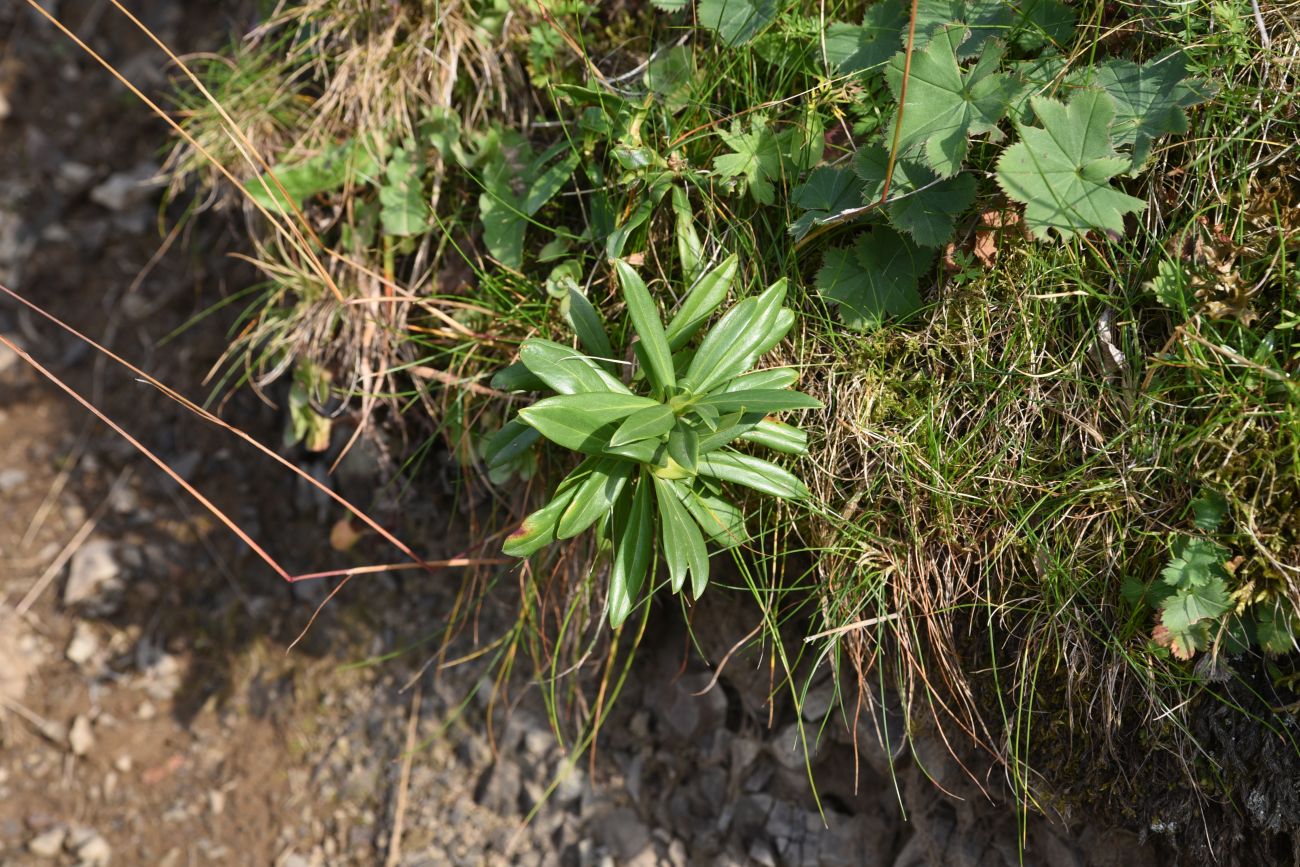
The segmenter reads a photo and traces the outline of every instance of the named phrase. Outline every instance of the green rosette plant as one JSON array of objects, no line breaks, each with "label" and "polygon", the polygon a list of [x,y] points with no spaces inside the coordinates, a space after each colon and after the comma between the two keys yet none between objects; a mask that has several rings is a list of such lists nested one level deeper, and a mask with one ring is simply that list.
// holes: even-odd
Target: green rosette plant
[{"label": "green rosette plant", "polygon": [[608,612],[611,625],[619,626],[631,612],[659,551],[674,593],[683,590],[689,573],[693,595],[698,598],[709,582],[709,543],[726,549],[747,539],[743,512],[724,496],[724,484],[738,484],[784,500],[808,497],[807,487],[788,470],[740,450],[739,445],[757,445],[795,456],[806,452],[806,433],[771,416],[776,413],[822,407],[819,401],[791,388],[799,374],[789,367],[750,370],[791,330],[795,313],[785,306],[785,280],[732,306],[695,346],[692,340],[729,294],[739,266],[734,255],[695,281],[666,325],[643,280],[625,261],[614,261],[633,334],[634,373],[626,382],[614,374],[621,368],[605,326],[591,303],[575,289],[569,296],[569,318],[584,352],[541,338],[523,343],[518,362],[500,373],[494,384],[514,390],[550,390],[556,393],[520,410],[488,443],[484,453],[490,468],[509,464],[542,437],[585,456],[542,508],[529,515],[503,545],[506,554],[525,558],[554,541],[572,538],[592,528],[610,552]]}]

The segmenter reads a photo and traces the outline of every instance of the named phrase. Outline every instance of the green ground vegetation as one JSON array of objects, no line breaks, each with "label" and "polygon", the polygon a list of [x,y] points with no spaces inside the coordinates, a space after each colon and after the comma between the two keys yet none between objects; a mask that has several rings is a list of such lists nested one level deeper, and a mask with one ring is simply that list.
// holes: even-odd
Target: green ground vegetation
[{"label": "green ground vegetation", "polygon": [[[221,386],[293,381],[291,438],[327,442],[330,420],[347,407],[371,423],[427,436],[406,467],[414,485],[434,443],[444,443],[476,495],[490,498],[494,547],[553,491],[585,490],[535,545],[506,542],[525,562],[519,630],[504,643],[557,675],[603,641],[610,673],[627,658],[601,616],[644,624],[652,587],[680,589],[700,554],[698,517],[658,489],[700,477],[706,454],[686,447],[719,421],[670,407],[680,378],[698,379],[675,322],[718,333],[714,310],[753,308],[778,284],[791,314],[780,334],[711,387],[722,388],[755,362],[769,392],[793,385],[814,399],[764,404],[799,441],[727,510],[727,525],[746,530],[712,579],[746,598],[796,697],[809,663],[836,666],[846,699],[903,697],[913,715],[960,729],[1002,759],[1028,799],[1060,758],[1061,720],[1094,742],[1145,725],[1147,747],[1180,752],[1195,698],[1243,672],[1286,692],[1293,685],[1300,581],[1300,271],[1300,117],[1294,67],[1300,6],[1225,0],[1160,3],[958,0],[868,3],[737,0],[515,3],[309,2],[288,5],[199,75],[245,137],[191,85],[180,99],[186,129],[243,183],[216,183],[192,142],[174,152],[179,191],[197,175],[210,202],[244,210],[266,281],[246,294]],[[646,394],[608,418],[602,448],[647,450],[635,461],[572,457],[547,410],[573,383],[573,367],[609,392]],[[762,435],[738,441],[723,480],[754,470]],[[625,552],[618,536],[633,520],[661,541]]]}]

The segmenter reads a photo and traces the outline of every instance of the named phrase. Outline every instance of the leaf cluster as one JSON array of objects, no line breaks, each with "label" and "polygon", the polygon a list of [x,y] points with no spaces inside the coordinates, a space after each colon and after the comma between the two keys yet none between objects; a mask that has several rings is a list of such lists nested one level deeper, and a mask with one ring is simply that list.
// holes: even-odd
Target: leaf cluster
[{"label": "leaf cluster", "polygon": [[735,304],[697,342],[692,341],[729,295],[739,267],[735,254],[697,279],[665,325],[655,301],[639,274],[623,260],[613,261],[634,339],[635,376],[624,382],[610,336],[595,308],[575,289],[569,300],[570,317],[583,351],[539,338],[523,343],[517,364],[499,374],[493,385],[514,390],[550,390],[556,393],[525,407],[488,443],[488,466],[498,466],[522,453],[541,437],[584,456],[543,507],[529,515],[503,546],[508,555],[526,557],[557,540],[572,538],[592,528],[609,558],[608,614],[612,626],[620,625],[632,610],[658,553],[665,562],[672,591],[681,592],[689,575],[694,597],[703,593],[709,578],[708,546],[733,547],[748,538],[742,511],[724,495],[724,484],[737,484],[780,499],[801,499],[809,492],[790,471],[737,448],[750,443],[795,456],[806,452],[806,434],[771,417],[782,412],[820,408],[820,402],[791,388],[799,374],[792,368],[751,369],[791,330],[795,315],[785,304],[785,280]]}]

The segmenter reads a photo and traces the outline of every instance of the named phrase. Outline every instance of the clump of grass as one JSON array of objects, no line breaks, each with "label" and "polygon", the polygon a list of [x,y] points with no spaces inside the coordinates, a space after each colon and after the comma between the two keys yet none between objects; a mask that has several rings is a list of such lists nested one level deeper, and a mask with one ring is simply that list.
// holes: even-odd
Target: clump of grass
[{"label": "clump of grass", "polygon": [[[1147,61],[1174,45],[1217,91],[1194,115],[1190,135],[1163,143],[1146,172],[1114,183],[1147,205],[1123,238],[1095,231],[1050,244],[1022,237],[1019,207],[985,177],[997,172],[998,143],[975,145],[972,206],[956,216],[956,236],[921,287],[913,317],[853,332],[819,292],[819,264],[859,230],[848,218],[827,220],[796,243],[790,190],[814,169],[842,169],[896,118],[893,90],[879,77],[844,74],[828,65],[827,25],[861,20],[855,4],[787,3],[754,31],[692,11],[615,20],[582,3],[549,4],[534,19],[463,5],[428,11],[356,0],[337,7],[312,1],[284,9],[254,37],[250,68],[276,68],[266,95],[282,111],[264,134],[275,159],[292,167],[346,141],[376,138],[385,154],[371,170],[304,198],[341,301],[296,248],[265,241],[256,257],[271,282],[231,350],[259,386],[305,358],[333,373],[332,398],[405,411],[417,430],[441,432],[478,496],[515,515],[566,466],[552,453],[533,453],[507,473],[487,472],[479,445],[516,402],[488,381],[529,336],[573,341],[570,292],[579,292],[616,324],[625,320],[605,260],[634,257],[668,310],[706,265],[739,253],[738,293],[787,277],[804,316],[779,353],[828,411],[804,417],[812,454],[795,465],[815,495],[812,504],[758,509],[754,542],[736,556],[736,584],[747,588],[790,690],[805,653],[850,671],[868,701],[892,690],[913,713],[909,725],[954,727],[997,757],[1026,806],[1079,761],[1080,752],[1147,730],[1146,746],[1185,761],[1208,677],[1228,659],[1287,691],[1290,663],[1230,645],[1205,622],[1199,660],[1157,631],[1159,611],[1121,588],[1158,584],[1176,538],[1193,531],[1192,502],[1208,490],[1224,496],[1231,521],[1218,540],[1234,555],[1231,617],[1263,604],[1300,605],[1296,519],[1297,131],[1290,4],[1261,13],[1271,47],[1259,48],[1250,3],[1185,4],[1168,13],[1089,2],[1042,92],[1070,94],[1069,74],[1103,55]],[[606,661],[596,682],[613,684],[638,637],[599,631],[607,552],[580,541],[520,574],[523,604],[507,657],[526,652],[559,698],[563,673],[592,658]],[[428,225],[406,234],[381,216],[395,199],[423,215],[388,175],[397,148],[417,161]],[[219,154],[212,116],[196,110],[191,121]],[[791,623],[817,640],[791,651],[782,632]],[[593,736],[600,710],[575,715],[582,739]],[[1134,791],[1115,788],[1109,803],[1134,802]],[[215,83],[243,80],[218,68]],[[875,204],[853,213],[880,220]]]}]

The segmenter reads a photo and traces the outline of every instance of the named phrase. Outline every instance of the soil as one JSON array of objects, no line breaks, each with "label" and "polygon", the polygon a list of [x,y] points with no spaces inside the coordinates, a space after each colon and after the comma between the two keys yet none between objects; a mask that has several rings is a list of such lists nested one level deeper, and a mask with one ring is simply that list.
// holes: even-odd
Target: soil
[{"label": "soil", "polygon": [[[485,681],[487,661],[430,666],[430,651],[461,587],[461,576],[390,572],[357,579],[311,620],[329,587],[311,582],[288,585],[134,448],[7,349],[0,352],[0,864],[243,865],[427,864],[690,865],[1018,864],[1023,843],[1028,864],[1154,864],[1154,854],[1124,832],[1069,831],[1032,817],[1023,829],[995,787],[985,796],[939,744],[918,736],[892,769],[868,725],[858,740],[814,701],[804,709],[818,796],[810,789],[794,711],[766,705],[768,660],[741,654],[714,688],[712,670],[757,618],[713,599],[697,613],[696,632],[718,636],[718,646],[694,653],[674,609],[660,611],[592,763],[573,769],[550,728],[537,687],[520,673],[504,694]],[[227,312],[166,341],[176,328],[256,278],[238,259],[238,230],[218,216],[199,217],[166,243],[176,212],[159,212],[160,192],[148,185],[168,130],[83,53],[22,4],[7,4],[0,20],[0,281],[196,399],[226,340]],[[345,552],[328,543],[341,512],[311,488],[19,304],[0,301],[0,332],[129,431],[240,524],[287,568],[298,573],[398,559],[370,539]],[[362,447],[330,478],[328,454],[284,453],[355,501],[418,533],[417,546],[429,559],[455,555],[467,542],[462,515],[437,496],[407,497],[395,513],[374,450]],[[165,59],[107,3],[63,0],[56,13],[147,92],[165,92]],[[213,50],[251,23],[240,3],[191,5],[141,0],[132,8],[166,43],[182,51]],[[518,586],[508,576],[486,600],[475,631],[451,639],[442,661],[468,655],[507,629]],[[244,389],[222,404],[222,416],[266,443],[282,442],[283,412]]]}]

